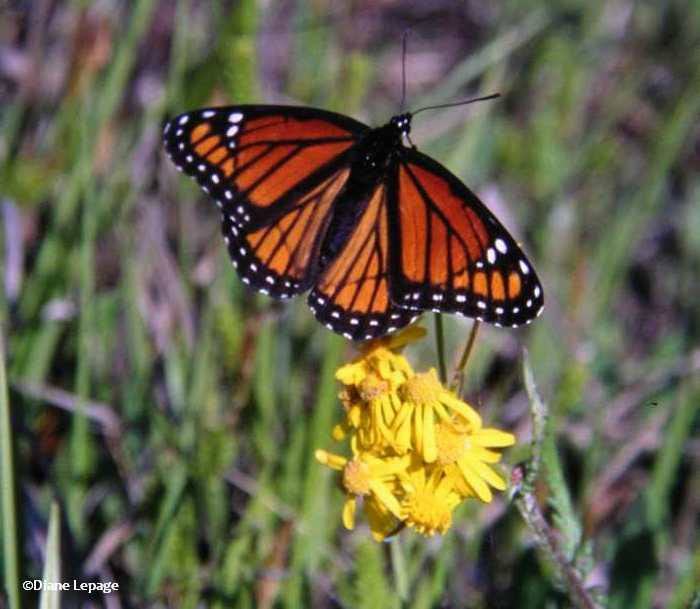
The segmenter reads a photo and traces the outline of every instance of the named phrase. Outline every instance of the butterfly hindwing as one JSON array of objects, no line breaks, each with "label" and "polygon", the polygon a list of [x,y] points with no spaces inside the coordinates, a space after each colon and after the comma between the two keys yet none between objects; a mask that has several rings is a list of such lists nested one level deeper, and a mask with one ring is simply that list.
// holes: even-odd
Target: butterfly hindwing
[{"label": "butterfly hindwing", "polygon": [[349,168],[341,168],[322,180],[275,218],[256,229],[236,224],[235,217],[224,215],[222,229],[231,259],[243,282],[260,292],[280,298],[285,298],[307,291],[316,279],[318,272],[318,252],[327,227],[334,201],[347,180]]},{"label": "butterfly hindwing", "polygon": [[407,150],[395,166],[391,180],[392,194],[389,198],[391,242],[390,289],[393,301],[404,308],[439,311],[467,316],[499,325],[516,326],[529,322],[539,314],[543,304],[542,289],[534,270],[515,241],[495,217],[465,185],[437,162],[414,150]]},{"label": "butterfly hindwing", "polygon": [[386,187],[381,183],[371,195],[365,209],[342,249],[321,275],[315,287],[309,295],[308,302],[316,318],[330,329],[354,340],[364,340],[379,337],[405,326],[416,318],[417,312],[403,309],[394,305],[389,295],[389,238],[386,197]]}]

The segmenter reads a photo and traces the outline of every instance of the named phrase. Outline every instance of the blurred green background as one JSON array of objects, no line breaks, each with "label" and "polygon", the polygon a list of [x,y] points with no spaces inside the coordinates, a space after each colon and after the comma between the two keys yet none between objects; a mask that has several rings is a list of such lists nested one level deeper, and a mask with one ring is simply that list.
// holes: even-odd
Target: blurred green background
[{"label": "blurred green background", "polygon": [[[342,417],[333,370],[357,351],[314,321],[302,298],[282,305],[246,292],[228,263],[215,206],[166,160],[159,141],[165,118],[208,103],[296,103],[332,109],[378,126],[398,111],[401,91],[401,37],[410,28],[406,73],[409,108],[501,91],[496,102],[423,113],[414,122],[413,141],[465,180],[523,243],[545,286],[546,312],[528,328],[512,331],[482,327],[467,373],[466,396],[488,423],[516,432],[520,444],[506,452],[506,467],[530,457],[531,419],[521,371],[524,347],[548,412],[569,511],[551,503],[548,484],[537,486],[537,496],[556,536],[574,544],[566,550],[600,605],[623,609],[697,607],[700,576],[700,288],[700,2],[603,1],[405,1],[158,2],[154,0],[82,2],[0,2],[0,142],[1,270],[0,313],[11,417],[3,408],[0,440],[5,467],[13,448],[16,510],[12,510],[12,469],[3,468],[3,599],[15,603],[17,583],[58,567],[63,581],[117,581],[121,589],[108,595],[64,593],[62,607],[394,607],[547,608],[575,606],[536,551],[533,535],[505,493],[488,506],[465,505],[447,536],[426,541],[407,530],[396,543],[374,544],[364,524],[347,533],[340,523],[341,494],[332,475],[312,459],[316,447],[333,448],[329,428]],[[470,330],[470,321],[445,318],[450,358],[455,359]],[[437,352],[430,337],[407,351],[416,367],[435,366]],[[45,544],[52,501],[61,542]],[[19,592],[23,607],[37,606],[37,592]]]}]

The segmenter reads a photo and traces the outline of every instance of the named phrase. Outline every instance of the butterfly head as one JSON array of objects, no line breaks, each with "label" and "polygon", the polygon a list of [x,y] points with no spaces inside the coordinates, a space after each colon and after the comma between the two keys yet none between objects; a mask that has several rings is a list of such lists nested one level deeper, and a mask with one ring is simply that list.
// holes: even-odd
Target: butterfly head
[{"label": "butterfly head", "polygon": [[391,118],[390,124],[400,133],[401,138],[405,138],[410,134],[412,117],[411,113],[404,113]]}]

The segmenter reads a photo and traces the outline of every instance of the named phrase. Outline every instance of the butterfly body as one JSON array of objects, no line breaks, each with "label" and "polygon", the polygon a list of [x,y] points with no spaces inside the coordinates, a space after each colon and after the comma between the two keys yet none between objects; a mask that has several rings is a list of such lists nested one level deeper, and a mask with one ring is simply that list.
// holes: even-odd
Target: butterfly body
[{"label": "butterfly body", "polygon": [[409,134],[410,122],[401,122],[402,128],[398,124],[399,117],[395,117],[387,125],[368,131],[359,141],[350,160],[350,172],[346,183],[339,194],[333,207],[332,216],[322,245],[320,260],[322,268],[331,262],[341,251],[353,229],[364,212],[374,191],[384,178],[390,166],[403,151],[402,139],[405,134]]},{"label": "butterfly body", "polygon": [[376,338],[406,325],[425,309],[468,316],[499,325],[515,326],[531,321],[542,309],[542,289],[532,267],[514,240],[472,192],[437,162],[404,143],[410,132],[411,114],[400,114],[384,126],[373,129],[348,117],[323,110],[286,106],[236,106],[198,110],[178,116],[165,126],[165,148],[178,168],[196,179],[221,208],[222,228],[231,259],[244,283],[270,296],[283,299],[310,290],[308,302],[315,316],[330,329],[354,340]]}]

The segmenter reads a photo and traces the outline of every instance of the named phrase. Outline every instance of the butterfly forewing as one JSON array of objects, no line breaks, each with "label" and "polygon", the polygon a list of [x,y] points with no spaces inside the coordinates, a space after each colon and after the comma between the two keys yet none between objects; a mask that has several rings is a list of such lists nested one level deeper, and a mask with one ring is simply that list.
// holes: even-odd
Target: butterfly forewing
[{"label": "butterfly forewing", "polygon": [[349,152],[360,135],[369,129],[361,123],[334,113],[284,106],[233,106],[198,110],[178,116],[166,125],[164,135],[166,150],[178,169],[196,179],[205,192],[216,200],[223,214],[222,230],[234,265],[245,283],[264,293],[283,298],[309,290],[317,272],[317,255],[335,199],[349,175]]},{"label": "butterfly forewing", "polygon": [[517,326],[529,322],[539,314],[543,304],[541,284],[525,255],[506,230],[470,190],[439,163],[414,150],[407,150],[394,172],[393,185],[391,240],[390,286],[392,299],[402,307],[418,310],[432,310],[463,315],[499,325]]}]

